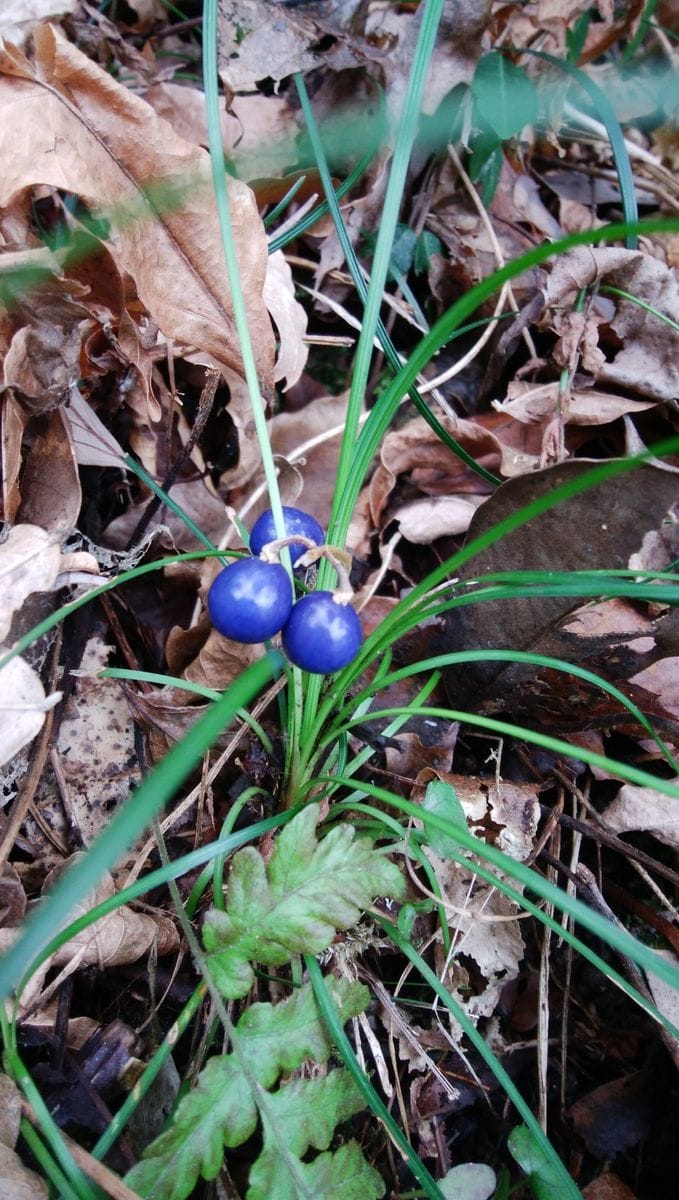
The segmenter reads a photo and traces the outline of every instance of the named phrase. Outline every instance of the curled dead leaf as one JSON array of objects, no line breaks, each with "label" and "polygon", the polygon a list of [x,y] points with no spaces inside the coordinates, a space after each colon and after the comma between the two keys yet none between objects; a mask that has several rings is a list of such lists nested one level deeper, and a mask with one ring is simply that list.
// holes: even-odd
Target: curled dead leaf
[{"label": "curled dead leaf", "polygon": [[546,307],[568,305],[579,290],[597,282],[604,293],[609,289],[615,305],[615,314],[608,322],[622,345],[611,361],[604,360],[594,378],[620,388],[648,396],[657,401],[674,401],[679,393],[679,282],[674,271],[661,261],[639,251],[608,247],[579,247],[559,257],[543,289]]},{"label": "curled dead leaf", "polygon": [[270,314],[279,332],[280,346],[273,374],[274,381],[286,380],[284,391],[290,389],[300,378],[308,357],[308,348],[304,340],[307,327],[307,319],[305,311],[295,296],[295,287],[290,267],[281,250],[269,256],[263,295]]},{"label": "curled dead leaf", "polygon": [[[6,46],[0,58],[0,113],[12,110],[13,119],[0,121],[0,155],[5,166],[0,183],[0,205],[8,205],[20,192],[39,183],[77,194],[110,225],[109,240],[117,260],[134,281],[140,299],[165,336],[211,354],[218,361],[243,370],[206,152],[180,138],[146,103],[120,84],[49,26],[39,26],[34,33],[35,66]],[[266,240],[252,193],[245,185],[227,176],[235,243],[258,370],[265,386],[270,388],[274,338],[262,297],[267,258]]]},{"label": "curled dead leaf", "polygon": [[[178,937],[172,921],[164,916],[152,916],[137,912],[126,904],[86,928],[62,945],[49,961],[52,967],[69,967],[69,971],[90,966],[102,969],[136,961],[144,955],[154,943],[158,954],[170,953],[178,947]],[[96,886],[71,912],[69,922],[86,914],[97,905],[114,896],[116,889],[113,877],[106,871]],[[51,885],[66,869],[85,856],[79,852],[49,873],[43,886],[43,892],[48,892]]]}]

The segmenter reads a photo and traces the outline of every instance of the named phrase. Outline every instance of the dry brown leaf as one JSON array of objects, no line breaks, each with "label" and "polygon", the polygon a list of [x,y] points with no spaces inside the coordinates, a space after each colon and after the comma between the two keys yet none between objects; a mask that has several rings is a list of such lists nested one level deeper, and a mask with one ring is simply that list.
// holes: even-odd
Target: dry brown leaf
[{"label": "dry brown leaf", "polygon": [[184,672],[184,677],[189,681],[215,689],[225,690],[237,679],[250,664],[261,658],[264,648],[260,645],[253,645],[233,642],[212,629],[205,643],[197,656]]},{"label": "dry brown leaf", "polygon": [[442,496],[422,499],[397,507],[392,514],[394,519],[398,520],[401,533],[406,540],[415,544],[429,545],[438,538],[462,534],[466,532],[477,507],[485,500],[486,496]]},{"label": "dry brown leaf", "polygon": [[[273,12],[265,0],[223,0],[219,7],[218,45],[220,75],[226,87],[232,92],[254,92],[258,81],[268,78],[278,81],[297,72],[307,72],[320,66],[338,68],[344,66],[356,66],[360,59],[347,40],[340,38],[336,22],[315,12],[311,15],[279,8]],[[315,47],[328,33],[334,38],[330,48],[320,51]]]},{"label": "dry brown leaf", "polygon": [[[676,496],[676,477],[668,472],[646,465],[638,468],[623,487],[617,478],[605,481],[579,495],[572,496],[480,553],[462,570],[463,579],[482,579],[486,573],[512,570],[567,571],[626,568],[631,554],[636,551],[646,530],[659,528]],[[453,668],[445,672],[446,688],[455,707],[461,707],[473,696],[476,703],[485,692],[503,689],[503,694],[533,673],[515,665],[508,667],[492,662],[492,648],[528,649],[570,660],[574,641],[559,630],[559,622],[577,606],[574,597],[552,598],[526,596],[504,603],[469,605],[446,613],[442,646],[451,651],[472,646],[489,651],[488,662],[467,665],[463,673]],[[580,458],[508,481],[476,511],[467,538],[479,536],[524,505],[591,470],[593,463]],[[633,487],[634,505],[628,502]]]},{"label": "dry brown leaf", "polygon": [[18,1138],[21,1115],[21,1094],[16,1084],[6,1074],[0,1074],[0,1145],[13,1148]]},{"label": "dry brown leaf", "polygon": [[[91,924],[61,946],[49,960],[52,967],[70,967],[69,971],[90,966],[102,969],[136,961],[146,953],[155,942],[158,953],[169,953],[178,947],[178,937],[172,921],[164,916],[154,917],[134,911],[126,904]],[[87,913],[97,905],[114,896],[116,890],[113,877],[105,871],[95,889],[74,907],[69,916],[69,922]],[[77,853],[46,877],[42,891],[47,894],[51,886],[65,869],[83,858],[85,854]]]},{"label": "dry brown leaf", "polygon": [[[20,191],[41,183],[76,193],[111,224],[110,243],[119,262],[134,280],[139,297],[165,336],[203,351],[238,370],[242,369],[211,181],[207,153],[176,136],[169,125],[157,117],[150,106],[121,85],[47,25],[35,30],[35,70],[17,51],[5,45],[0,60],[0,111],[14,115],[0,123],[0,155],[5,167],[0,183],[0,205],[9,204]],[[251,191],[228,176],[229,195],[235,243],[258,370],[265,387],[270,387],[274,339],[262,296],[267,257],[266,240]]]},{"label": "dry brown leaf", "polygon": [[652,408],[655,401],[641,401],[592,389],[573,389],[560,399],[559,383],[533,384],[522,381],[512,381],[507,388],[507,399],[493,402],[493,408],[525,424],[548,422],[560,411],[564,424],[581,425],[594,425],[607,424],[628,413],[634,414]]},{"label": "dry brown leaf", "polygon": [[665,845],[679,849],[679,807],[665,795],[650,788],[629,784],[624,784],[602,814],[609,828],[618,833],[634,831],[644,831],[650,833]]},{"label": "dry brown leaf", "polygon": [[268,310],[279,333],[280,343],[273,376],[275,382],[286,380],[284,390],[288,390],[298,381],[304,369],[308,356],[308,347],[304,340],[307,329],[307,319],[305,311],[295,297],[295,287],[291,269],[281,250],[269,256],[264,289],[264,297]]},{"label": "dry brown leaf", "polygon": [[15,522],[21,499],[19,483],[23,463],[22,454],[22,445],[27,416],[10,392],[6,392],[0,399],[2,415],[2,478],[4,519],[11,524]]},{"label": "dry brown leaf", "polygon": [[19,1136],[22,1113],[22,1105],[21,1094],[16,1084],[6,1075],[0,1073],[0,1176],[3,1200],[47,1200],[48,1190],[46,1183],[36,1174],[24,1166],[14,1149]]},{"label": "dry brown leaf", "polygon": [[[85,332],[93,325],[90,311],[82,299],[90,289],[74,280],[53,278],[44,282],[19,304],[18,313],[24,321],[12,337],[3,365],[4,384],[18,392],[28,411],[43,412],[54,408],[68,392],[70,385],[80,374],[80,351]],[[0,77],[0,105],[2,101],[2,81]]]},{"label": "dry brown leaf", "polygon": [[[572,303],[577,292],[597,281],[604,291],[607,286],[626,292],[647,307],[613,294],[616,311],[609,324],[623,345],[611,361],[604,362],[596,376],[599,381],[662,401],[675,400],[679,391],[679,283],[674,272],[659,260],[641,252],[619,248],[579,247],[558,258],[543,290],[546,306],[561,306]],[[663,319],[665,315],[673,325]]]},{"label": "dry brown leaf", "polygon": [[[282,413],[275,415],[269,424],[270,439],[274,454],[296,465],[296,471],[304,483],[300,494],[299,479],[295,480],[296,494],[283,496],[285,504],[299,502],[302,508],[312,513],[323,527],[327,527],[333,500],[340,444],[345,422],[347,396],[324,396],[311,402],[298,412]],[[257,514],[252,510],[252,519]]]},{"label": "dry brown leaf", "polygon": [[418,794],[433,777],[452,785],[469,823],[470,831],[519,861],[525,861],[532,850],[540,819],[539,784],[517,784],[501,778],[494,781],[455,773],[432,773],[424,770],[417,778],[416,787]]},{"label": "dry brown leaf", "polygon": [[679,657],[667,657],[658,660],[630,678],[630,683],[647,690],[657,697],[665,709],[679,717]]},{"label": "dry brown leaf", "polygon": [[3,1200],[46,1200],[49,1194],[47,1184],[36,1173],[25,1167],[16,1153],[5,1146],[0,1145],[0,1177],[3,1187]]},{"label": "dry brown leaf", "polygon": [[[372,522],[380,531],[389,520],[400,517],[400,508],[394,495],[400,477],[406,477],[409,489],[416,488],[425,495],[437,498],[455,496],[473,506],[470,517],[490,489],[451,451],[444,446],[423,418],[416,417],[385,436],[380,449],[379,461],[368,486]],[[521,452],[512,421],[490,417],[489,422],[443,418],[442,423],[449,433],[478,461],[488,468],[509,475],[529,471],[537,465],[537,455]],[[498,429],[497,433],[487,426],[494,421]]]},{"label": "dry brown leaf", "polygon": [[[202,479],[175,484],[172,489],[172,497],[215,545],[219,545],[228,527],[224,504],[209,489]],[[129,507],[123,515],[109,524],[106,530],[106,544],[124,551],[129,547],[130,538],[147,506],[147,501]],[[204,545],[188,528],[182,519],[165,510],[161,515],[160,522],[168,529],[175,545],[184,550],[202,549]]]},{"label": "dry brown leaf", "polygon": [[[611,644],[616,644],[616,638],[630,649],[641,652],[651,649],[653,644],[652,636],[655,629],[653,621],[630,602],[622,598],[614,598],[598,603],[587,603],[578,608],[569,616],[564,624],[564,629],[577,637],[606,639]],[[631,634],[639,634],[633,641],[629,640]],[[636,677],[635,682],[639,682],[639,686],[647,686]]]},{"label": "dry brown leaf", "polygon": [[[233,98],[228,112],[220,111],[222,139],[225,152],[234,166],[237,177],[247,182],[264,177],[280,178],[296,157],[295,140],[298,134],[298,124],[286,96],[256,94],[238,95]],[[145,94],[146,99],[160,117],[168,121],[179,136],[197,145],[208,146],[208,140],[204,92],[200,89],[173,82],[153,84]]]},{"label": "dry brown leaf", "polygon": [[633,1192],[616,1176],[609,1172],[605,1172],[594,1180],[583,1189],[583,1200],[637,1200],[637,1195]]},{"label": "dry brown leaf", "polygon": [[11,863],[5,862],[0,869],[0,925],[6,928],[13,928],[19,926],[25,914],[27,902],[25,890],[17,872]]},{"label": "dry brown leaf", "polygon": [[[500,892],[485,885],[474,885],[469,872],[426,849],[426,853],[434,869],[449,912],[448,918],[453,936],[453,950],[450,960],[446,964],[440,942],[436,944],[437,972],[442,979],[447,974],[448,983],[469,1018],[474,1021],[494,1013],[503,989],[509,981],[517,977],[525,949],[515,904]],[[472,983],[470,972],[464,964],[471,957],[479,970]]]},{"label": "dry brown leaf", "polygon": [[21,481],[21,504],[18,514],[19,520],[62,535],[76,528],[82,502],[82,492],[75,454],[71,439],[70,427],[62,409],[57,409],[47,415],[27,454]]},{"label": "dry brown leaf", "polygon": [[43,817],[55,831],[68,838],[68,827],[64,819],[64,807],[68,813],[69,824],[79,831],[85,845],[89,844],[108,821],[118,805],[126,801],[141,777],[134,746],[134,725],[124,696],[116,681],[97,678],[97,673],[107,665],[110,649],[94,635],[86,644],[80,665],[81,677],[76,678],[75,685],[64,706],[55,749],[61,773],[61,792],[51,773],[43,775],[36,798]]}]

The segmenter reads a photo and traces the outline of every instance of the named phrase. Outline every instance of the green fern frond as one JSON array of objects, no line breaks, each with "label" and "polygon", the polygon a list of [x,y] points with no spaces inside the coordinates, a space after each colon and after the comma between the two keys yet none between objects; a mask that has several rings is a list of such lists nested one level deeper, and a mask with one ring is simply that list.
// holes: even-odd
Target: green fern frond
[{"label": "green fern frond", "polygon": [[249,846],[235,854],[229,878],[226,911],[214,910],[207,915],[203,930],[203,939],[213,980],[224,996],[232,1000],[245,996],[255,978],[251,961],[277,967],[302,953],[317,954],[331,944],[336,932],[352,926],[377,895],[401,897],[405,889],[400,870],[373,847],[371,840],[357,837],[349,823],[333,828],[320,842],[315,834],[320,814],[318,804],[310,804],[281,831],[268,864],[257,850]]},{"label": "green fern frond", "polygon": [[[267,1119],[263,1123],[263,1151],[252,1170],[250,1196],[303,1198],[289,1167],[291,1158],[295,1165],[297,1179],[304,1179],[311,1169],[324,1175],[328,1186],[337,1177],[344,1187],[343,1173],[334,1166],[334,1155],[323,1155],[323,1165],[301,1163],[301,1157],[310,1148],[326,1150],[337,1126],[364,1107],[364,1100],[348,1073],[339,1069],[313,1079],[295,1079],[275,1091],[269,1091],[280,1077],[298,1069],[305,1062],[326,1063],[333,1046],[308,983],[285,1000],[276,1005],[261,1003],[250,1006],[235,1027],[241,1053],[246,1055],[257,1086],[267,1090]],[[148,1200],[186,1200],[199,1178],[214,1179],[222,1164],[224,1148],[240,1145],[257,1130],[258,1102],[243,1074],[236,1054],[214,1056],[205,1066],[193,1091],[180,1102],[172,1125],[147,1148],[141,1161],[127,1174],[126,1183]],[[327,983],[344,1021],[363,1011],[371,997],[364,985],[332,977]],[[351,1153],[352,1173],[366,1183],[365,1198],[383,1194],[376,1190],[380,1178],[362,1160],[359,1164]],[[281,1142],[286,1146],[287,1158],[279,1154]],[[336,1192],[338,1200],[352,1193]]]}]

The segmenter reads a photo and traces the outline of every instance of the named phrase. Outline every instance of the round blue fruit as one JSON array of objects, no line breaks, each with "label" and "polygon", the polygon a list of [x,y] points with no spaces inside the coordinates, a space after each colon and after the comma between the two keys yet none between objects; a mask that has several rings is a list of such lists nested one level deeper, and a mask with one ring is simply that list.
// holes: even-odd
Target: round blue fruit
[{"label": "round blue fruit", "polygon": [[208,592],[207,605],[212,624],[224,636],[243,643],[257,643],[265,641],[281,630],[290,615],[293,597],[290,577],[280,564],[267,563],[258,558],[247,557],[238,560],[223,569],[215,579]]},{"label": "round blue fruit", "polygon": [[[325,540],[325,533],[319,523],[309,514],[295,507],[283,506],[284,523],[286,536],[301,535],[308,538],[318,545],[322,545]],[[264,546],[277,539],[272,510],[269,509],[262,513],[254,524],[250,536],[250,548],[254,556],[258,555]],[[307,548],[304,543],[292,543],[289,547],[292,565],[304,554]]]},{"label": "round blue fruit", "polygon": [[289,618],[283,628],[282,640],[284,649],[289,659],[300,668],[316,674],[329,674],[348,664],[357,654],[362,642],[362,631],[359,618],[351,606],[338,603],[329,591],[308,593],[294,605]]}]

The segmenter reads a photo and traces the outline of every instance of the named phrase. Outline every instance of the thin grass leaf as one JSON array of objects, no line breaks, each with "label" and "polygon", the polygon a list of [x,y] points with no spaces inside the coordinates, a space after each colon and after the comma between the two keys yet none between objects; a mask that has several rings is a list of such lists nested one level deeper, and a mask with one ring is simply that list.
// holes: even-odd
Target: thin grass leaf
[{"label": "thin grass leaf", "polygon": [[[305,118],[319,173],[327,199],[327,204],[344,257],[355,288],[363,304],[367,303],[368,289],[355,251],[347,233],[339,206],[332,187],[332,180],[319,131],[317,127],[304,80],[300,75],[295,75],[295,82]],[[413,383],[408,392],[417,410],[444,444],[462,461],[483,478],[496,485],[501,481],[475,460],[447,431]],[[378,317],[375,328],[376,336],[389,363],[395,372],[402,366],[402,359],[382,319]],[[347,446],[352,445],[347,438]],[[392,267],[390,258],[390,273]]]},{"label": "thin grass leaf", "polygon": [[385,390],[363,426],[355,447],[351,475],[340,497],[334,517],[334,535],[341,541],[345,538],[360,489],[369,466],[401,400],[426,366],[459,326],[486,300],[501,288],[503,284],[529,269],[578,245],[597,244],[625,237],[632,231],[639,234],[658,232],[675,232],[679,227],[679,218],[657,218],[631,224],[623,222],[572,234],[554,243],[543,243],[520,256],[477,284],[456,301],[439,319],[414,350],[404,365]]},{"label": "thin grass leaf", "polygon": [[[541,907],[528,899],[525,894],[508,883],[504,875],[495,874],[461,850],[453,852],[451,847],[446,855],[464,868],[471,871],[491,887],[501,892],[517,905],[517,909],[528,912],[571,946],[654,1020],[665,1028],[672,1037],[679,1037],[679,1031],[652,1002],[645,997],[614,968],[591,949],[589,945],[573,934],[570,928],[562,926]],[[365,804],[361,793],[355,793],[351,798],[335,805],[336,815],[352,809],[371,814],[377,822],[384,822],[384,813]],[[421,819],[427,830],[420,838],[416,829],[410,831],[410,844],[419,839],[426,845],[431,833],[431,814]],[[381,799],[390,795],[392,806],[410,811],[407,801],[403,803],[389,793],[381,792]],[[569,910],[569,899],[555,887],[553,894],[561,897],[561,903],[555,902],[555,907]],[[533,872],[537,884],[532,889],[540,896],[542,876]],[[606,941],[606,929],[612,929],[612,925],[603,920],[601,938]],[[363,794],[370,795],[381,790],[366,786]],[[504,874],[511,878],[515,873],[510,864]],[[478,857],[485,857],[484,850],[479,850]],[[509,864],[515,863],[513,859],[506,859]]]},{"label": "thin grass leaf", "polygon": [[[525,52],[546,61],[568,74],[587,94],[608,135],[610,143],[621,193],[623,211],[625,222],[631,225],[638,221],[638,210],[633,173],[623,134],[614,109],[606,94],[584,71],[570,63],[543,51],[527,49]],[[638,243],[637,233],[631,231],[625,234],[625,247],[633,250],[637,249]]]},{"label": "thin grass leaf", "polygon": [[[362,780],[359,796],[370,796],[444,834],[459,845],[459,862],[469,869],[470,863],[462,851],[469,851],[495,868],[498,874],[494,875],[483,867],[476,867],[480,876],[531,911],[561,937],[569,939],[568,931],[562,928],[544,912],[532,906],[505,881],[504,876],[511,878],[532,894],[546,900],[622,955],[629,958],[645,971],[657,976],[675,988],[679,988],[679,968],[569,894],[543,878],[540,874],[476,837],[468,830],[447,822],[434,813],[422,811],[421,806]],[[653,1006],[644,1001],[619,975],[615,981],[666,1026],[673,1036],[679,1036],[679,1031],[665,1021]],[[353,790],[355,783],[352,779],[334,776],[328,780]],[[334,806],[338,813],[344,806],[361,809],[361,799],[357,798]],[[325,781],[324,776],[311,781],[313,787]],[[588,950],[580,941],[576,948],[583,954]],[[610,969],[598,958],[597,964],[610,974]]]}]

